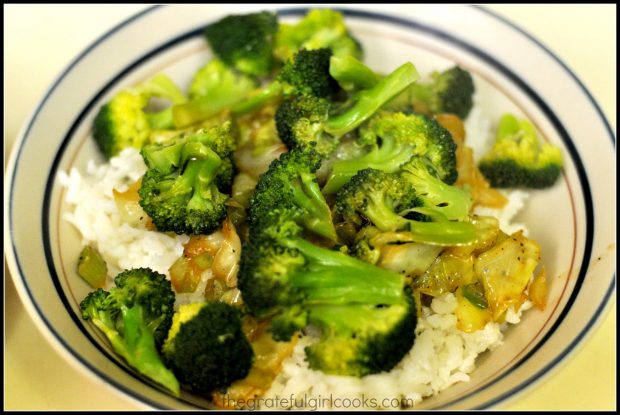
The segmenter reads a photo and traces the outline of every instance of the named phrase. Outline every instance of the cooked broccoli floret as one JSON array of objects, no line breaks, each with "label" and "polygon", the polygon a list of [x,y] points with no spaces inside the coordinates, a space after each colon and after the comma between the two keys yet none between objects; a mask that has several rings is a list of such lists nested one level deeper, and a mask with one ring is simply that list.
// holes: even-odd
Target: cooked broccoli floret
[{"label": "cooked broccoli floret", "polygon": [[469,217],[469,212],[473,202],[470,194],[468,191],[448,184],[439,179],[435,169],[430,161],[425,157],[413,157],[410,161],[401,166],[400,171],[401,178],[410,184],[424,207],[433,208],[440,212],[449,220],[466,221]]},{"label": "cooked broccoli floret", "polygon": [[313,148],[322,155],[326,155],[332,152],[336,147],[338,142],[335,138],[328,134],[324,133],[323,128],[329,116],[330,102],[327,100],[309,96],[300,96],[285,101],[279,106],[275,116],[275,120],[277,131],[281,141],[290,149],[300,148],[301,149]]},{"label": "cooked broccoli floret", "polygon": [[173,127],[171,107],[158,112],[147,112],[145,109],[152,97],[169,99],[174,105],[184,102],[186,98],[173,81],[163,74],[158,74],[150,80],[131,88],[122,91],[115,95],[110,101],[103,105],[94,120],[93,133],[96,143],[106,158],[110,158],[116,155],[124,148],[131,147],[139,149],[149,141],[149,137],[153,129],[167,129]]},{"label": "cooked broccoli floret", "polygon": [[260,12],[242,15],[229,15],[205,28],[205,36],[217,56],[228,65],[243,73],[253,76],[263,76],[269,73],[273,65],[273,47],[278,27],[278,19],[274,13],[266,12]]},{"label": "cooked broccoli floret", "polygon": [[305,348],[309,367],[330,374],[360,376],[391,370],[410,350],[414,341],[416,324],[416,310],[412,298],[407,295],[402,303],[386,305],[381,304],[373,305],[362,304],[358,305],[333,305],[312,307],[309,312],[308,321],[321,329],[322,334],[321,341]]},{"label": "cooked broccoli floret", "polygon": [[281,23],[276,36],[274,51],[276,58],[282,62],[287,62],[301,48],[309,49],[330,48],[337,57],[350,55],[360,59],[363,53],[361,45],[350,33],[346,27],[343,15],[339,12],[327,9],[316,9],[311,11],[297,23],[292,25]]},{"label": "cooked broccoli floret", "polygon": [[252,239],[242,252],[239,277],[239,285],[246,305],[255,316],[272,316],[271,331],[276,340],[288,340],[296,331],[310,324],[321,328],[322,334],[320,340],[306,349],[309,363],[311,368],[334,374],[357,376],[391,370],[413,345],[416,316],[409,294],[404,288],[404,278],[398,274],[374,266],[337,251],[321,248],[295,235],[297,231],[290,221],[265,230],[262,234]]},{"label": "cooked broccoli floret", "polygon": [[90,293],[79,305],[83,319],[92,321],[95,326],[105,334],[115,351],[126,360],[128,364],[142,374],[165,387],[177,396],[179,395],[179,384],[172,372],[165,367],[158,353],[171,326],[175,296],[170,283],[165,276],[146,268],[138,268],[124,271],[115,277],[115,286],[109,292],[99,289]]},{"label": "cooked broccoli floret", "polygon": [[429,82],[419,82],[412,85],[400,95],[387,105],[393,108],[402,109],[405,107],[412,107],[418,112],[427,114],[452,113],[463,119],[467,117],[473,105],[473,95],[475,91],[473,80],[469,72],[458,66],[455,66],[442,72],[437,71],[432,74]]},{"label": "cooked broccoli floret", "polygon": [[[287,63],[278,75],[278,79],[285,84],[285,92],[288,95],[310,95],[325,98],[330,98],[338,92],[339,88],[338,84],[330,74],[330,59],[333,52],[329,49],[320,49],[310,50],[302,49],[295,54],[292,60]],[[292,91],[287,93],[286,88],[292,89]]]},{"label": "cooked broccoli floret", "polygon": [[262,233],[264,229],[286,220],[294,221],[304,227],[308,231],[331,240],[336,240],[336,234],[332,221],[330,209],[322,195],[318,185],[315,173],[321,162],[320,155],[311,149],[303,151],[298,148],[282,155],[270,165],[269,169],[260,177],[250,204],[248,220],[252,234]]},{"label": "cooked broccoli floret", "polygon": [[264,105],[278,100],[284,97],[291,97],[308,95],[323,98],[331,98],[339,92],[339,87],[337,83],[331,76],[329,72],[330,59],[332,52],[328,49],[320,49],[310,50],[302,49],[295,54],[291,60],[287,62],[277,76],[275,80],[266,86],[256,89],[250,93],[247,99],[232,107],[232,112],[237,115],[242,115],[255,110]]},{"label": "cooked broccoli floret", "polygon": [[189,92],[191,100],[173,107],[172,111],[175,128],[183,128],[195,124],[211,117],[232,106],[241,102],[247,98],[256,85],[254,81],[228,67],[220,60],[214,59],[201,68],[194,76],[190,86]]},{"label": "cooked broccoli floret", "polygon": [[513,115],[505,113],[500,120],[496,135],[496,140],[491,150],[480,160],[479,169],[490,183],[492,187],[514,187],[543,188],[552,186],[560,175],[563,164],[562,154],[559,148],[548,143],[541,144],[534,126],[526,119],[518,119]]},{"label": "cooked broccoli floret", "polygon": [[219,191],[229,186],[232,178],[232,163],[223,160],[229,157],[234,147],[234,139],[230,136],[229,124],[185,136],[180,136],[164,144],[156,144],[145,146],[141,152],[149,170],[143,176],[139,193],[141,206],[151,218],[159,231],[172,231],[178,233],[198,234],[209,233],[218,227],[226,214],[225,200],[229,197]]},{"label": "cooked broccoli floret", "polygon": [[449,184],[453,183],[457,177],[455,152],[457,147],[449,132],[432,119],[423,115],[386,112],[381,112],[370,119],[368,123],[360,128],[359,142],[368,145],[370,149],[361,156],[348,159],[339,160],[335,162],[323,190],[324,194],[334,194],[360,170],[370,168],[387,172],[396,172],[401,165],[409,160],[414,156],[424,155],[432,163],[440,179]]},{"label": "cooked broccoli floret", "polygon": [[[382,231],[395,231],[404,230],[410,233],[412,241],[447,246],[473,243],[478,239],[476,229],[471,223],[448,221],[444,214],[435,208],[425,206],[425,199],[417,195],[410,182],[396,174],[385,173],[379,170],[365,169],[357,173],[337,194],[335,209],[346,220],[361,226],[366,219]],[[416,215],[412,220],[405,216],[411,213]],[[437,221],[427,221],[429,218]]]},{"label": "cooked broccoli floret", "polygon": [[188,386],[193,392],[208,393],[225,388],[236,380],[245,378],[248,374],[253,361],[254,355],[252,348],[242,329],[240,312],[232,306],[220,302],[208,303],[183,304],[174,316],[171,330],[162,350],[165,360],[179,380],[181,384]]},{"label": "cooked broccoli floret", "polygon": [[299,147],[306,147],[311,143],[316,143],[317,151],[325,155],[332,151],[337,144],[339,138],[355,129],[374,114],[382,105],[417,79],[418,75],[412,63],[406,63],[398,68],[370,89],[360,91],[352,95],[343,106],[336,106],[325,100],[309,96],[299,97],[283,102],[276,115],[276,124],[281,140],[291,148]]}]

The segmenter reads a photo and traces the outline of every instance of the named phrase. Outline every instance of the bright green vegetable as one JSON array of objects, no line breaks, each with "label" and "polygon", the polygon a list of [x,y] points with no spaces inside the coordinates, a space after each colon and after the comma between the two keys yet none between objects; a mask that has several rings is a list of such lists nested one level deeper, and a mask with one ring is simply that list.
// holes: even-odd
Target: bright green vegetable
[{"label": "bright green vegetable", "polygon": [[236,308],[221,302],[183,304],[174,315],[171,329],[162,349],[165,360],[182,384],[199,393],[208,393],[225,388],[236,380],[245,378],[248,374],[254,358],[253,350],[242,329],[240,313]]},{"label": "bright green vegetable", "polygon": [[531,122],[525,119],[518,119],[513,115],[505,113],[500,120],[496,135],[496,140],[491,150],[480,160],[479,168],[492,186],[501,188],[514,187],[545,188],[553,185],[560,175],[563,164],[562,154],[560,148],[548,143],[541,144],[535,128]]},{"label": "bright green vegetable", "polygon": [[273,65],[273,46],[278,28],[277,16],[270,12],[259,12],[242,15],[229,15],[210,25],[205,30],[205,35],[209,43],[218,57],[229,66],[245,74],[252,76],[263,76],[269,73]]},{"label": "bright green vegetable", "polygon": [[83,319],[92,321],[95,326],[105,334],[115,351],[132,367],[143,375],[165,387],[175,395],[179,396],[179,383],[171,371],[165,367],[158,353],[171,326],[175,299],[170,283],[165,276],[146,268],[138,268],[124,271],[115,277],[115,286],[109,292],[99,289],[90,293],[80,304]]},{"label": "bright green vegetable", "polygon": [[117,155],[123,148],[132,147],[139,149],[148,142],[152,131],[159,129],[169,129],[174,127],[172,117],[172,107],[168,108],[159,112],[149,112],[145,110],[151,98],[164,98],[175,104],[185,102],[186,98],[174,83],[165,74],[160,74],[136,86],[122,91],[117,94],[108,102],[102,106],[94,120],[93,133],[97,145],[107,159]]},{"label": "bright green vegetable", "polygon": [[102,288],[105,284],[107,276],[107,266],[102,256],[94,247],[87,245],[83,249],[79,255],[77,269],[78,275],[88,283],[92,288]]}]

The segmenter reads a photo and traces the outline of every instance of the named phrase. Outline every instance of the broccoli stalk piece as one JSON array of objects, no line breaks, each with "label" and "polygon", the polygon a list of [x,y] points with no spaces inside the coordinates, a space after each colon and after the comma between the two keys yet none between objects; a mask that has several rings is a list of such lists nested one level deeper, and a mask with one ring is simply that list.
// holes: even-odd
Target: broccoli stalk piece
[{"label": "broccoli stalk piece", "polygon": [[263,76],[268,74],[272,68],[274,62],[272,53],[278,25],[278,19],[274,13],[266,12],[261,12],[242,15],[229,15],[210,25],[205,30],[205,35],[210,45],[218,57],[229,66],[249,76]]},{"label": "broccoli stalk piece", "polygon": [[336,241],[336,232],[332,221],[330,209],[322,195],[318,185],[315,173],[321,162],[320,155],[312,150],[302,151],[298,149],[282,155],[271,164],[267,172],[260,176],[254,195],[250,203],[249,219],[251,233],[262,232],[263,229],[285,220],[292,220],[299,224],[309,231],[333,241]]},{"label": "broccoli stalk piece", "polygon": [[275,38],[274,51],[275,58],[284,63],[288,61],[300,48],[311,49],[330,48],[336,57],[350,56],[361,59],[363,53],[361,45],[351,34],[347,28],[342,13],[327,9],[316,9],[311,11],[302,19],[294,25],[281,23]]},{"label": "broccoli stalk piece", "polygon": [[208,303],[183,304],[174,315],[171,329],[162,349],[165,360],[182,384],[199,393],[210,393],[216,390],[224,389],[236,380],[245,378],[249,373],[254,357],[252,348],[242,329],[242,324],[239,311],[232,306],[220,302]]},{"label": "broccoli stalk piece", "polygon": [[381,77],[353,56],[349,56],[339,57],[333,56],[330,60],[330,74],[340,85],[345,90],[350,91],[360,89],[369,89],[375,86],[381,79]]},{"label": "broccoli stalk piece", "polygon": [[79,304],[83,319],[92,321],[95,326],[105,334],[115,351],[132,367],[143,375],[165,387],[175,395],[179,396],[179,384],[173,373],[165,367],[158,353],[171,326],[175,296],[166,277],[147,268],[126,270],[115,277],[115,287],[108,292],[101,289],[92,292]]},{"label": "broccoli stalk piece", "polygon": [[186,98],[172,80],[163,74],[159,74],[154,77],[136,86],[122,91],[115,95],[111,100],[101,107],[94,121],[93,134],[98,147],[106,158],[112,158],[125,148],[132,147],[139,149],[148,142],[152,131],[158,129],[168,129],[173,127],[172,114],[172,106],[158,112],[147,112],[146,108],[151,98],[164,98],[175,104],[185,103]]},{"label": "broccoli stalk piece", "polygon": [[504,114],[500,120],[496,135],[496,139],[492,149],[479,161],[479,168],[482,173],[489,181],[492,187],[514,187],[543,188],[552,186],[560,175],[563,163],[562,154],[559,148],[548,143],[541,144],[534,126],[526,119],[517,119],[514,115]]},{"label": "broccoli stalk piece", "polygon": [[370,89],[360,91],[352,95],[347,102],[340,108],[335,108],[329,101],[309,96],[298,97],[283,102],[276,114],[276,124],[280,138],[289,148],[314,146],[323,155],[329,154],[336,146],[340,137],[352,131],[369,118],[383,105],[390,99],[416,80],[418,75],[416,70],[412,63],[405,63],[390,74]]},{"label": "broccoli stalk piece", "polygon": [[441,180],[449,184],[454,182],[457,178],[455,150],[456,146],[449,132],[435,121],[423,115],[382,112],[370,119],[368,123],[360,128],[360,136],[358,140],[361,144],[367,144],[370,149],[360,156],[348,159],[341,159],[336,161],[322,190],[324,194],[329,195],[337,193],[357,172],[365,168],[371,168],[390,173],[397,171],[402,165],[414,156],[423,155],[431,161]]},{"label": "broccoli stalk piece", "polygon": [[418,112],[428,114],[450,113],[456,115],[462,119],[466,118],[470,111],[473,105],[473,95],[475,91],[473,80],[469,72],[458,66],[454,66],[442,72],[435,72],[431,74],[431,78],[429,82],[419,82],[412,85],[399,96],[394,99],[388,106],[399,109],[403,107],[412,107]]},{"label": "broccoli stalk piece", "polygon": [[[415,190],[410,183],[397,175],[371,169],[364,169],[357,173],[341,190],[337,195],[335,209],[347,221],[361,226],[366,219],[383,232],[404,230],[409,232],[411,241],[439,245],[449,246],[469,244],[474,243],[478,238],[478,232],[474,225],[468,222],[455,222],[449,221],[444,214],[435,208],[425,207],[424,198],[417,196]],[[409,219],[404,216],[410,213],[417,214],[418,219]],[[425,221],[429,218],[434,221]]]},{"label": "broccoli stalk piece", "polygon": [[330,134],[336,137],[340,137],[356,128],[373,114],[387,102],[400,92],[419,78],[419,75],[413,63],[407,62],[379,81],[376,85],[369,89],[361,91],[353,95],[350,100],[353,104],[343,112],[330,117],[325,124],[325,131]]},{"label": "broccoli stalk piece", "polygon": [[194,76],[189,89],[190,101],[175,106],[171,109],[173,117],[175,128],[183,128],[197,123],[215,115],[228,108],[244,101],[254,89],[256,85],[254,81],[228,67],[220,59],[214,59],[201,68]]},{"label": "broccoli stalk piece", "polygon": [[319,341],[306,349],[310,367],[328,373],[343,375],[358,376],[391,370],[413,345],[415,324],[415,310],[408,292],[404,288],[404,277],[396,273],[379,268],[341,253],[316,246],[296,235],[296,231],[287,224],[266,229],[260,236],[255,236],[242,252],[239,277],[239,284],[245,303],[254,315],[273,317],[270,329],[275,340],[288,340],[294,332],[310,324],[322,328],[322,335]]},{"label": "broccoli stalk piece", "polygon": [[232,164],[228,158],[234,146],[234,141],[229,132],[229,126],[225,125],[184,137],[179,137],[163,145],[155,144],[143,147],[142,154],[148,169],[144,176],[139,190],[140,204],[144,210],[151,218],[159,231],[172,231],[178,233],[198,234],[209,233],[217,228],[226,215],[226,207],[224,203],[229,196],[221,193],[220,189],[230,185]]}]

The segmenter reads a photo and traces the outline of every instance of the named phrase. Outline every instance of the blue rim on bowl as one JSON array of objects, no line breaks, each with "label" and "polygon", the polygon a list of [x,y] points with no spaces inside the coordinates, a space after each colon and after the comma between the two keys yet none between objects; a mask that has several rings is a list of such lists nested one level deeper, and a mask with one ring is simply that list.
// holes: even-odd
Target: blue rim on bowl
[{"label": "blue rim on bowl", "polygon": [[[451,44],[485,62],[506,77],[533,101],[551,123],[565,146],[575,167],[583,195],[586,226],[585,243],[578,275],[573,290],[559,315],[539,342],[523,356],[509,369],[474,390],[439,407],[441,409],[458,403],[498,382],[522,365],[541,348],[554,333],[570,310],[581,290],[588,271],[591,258],[595,224],[593,201],[587,174],[575,144],[560,120],[541,96],[520,77],[501,62],[478,47],[439,29],[412,19],[373,12],[348,9],[340,9],[346,16],[387,23],[425,34]],[[93,96],[74,121],[64,138],[55,156],[46,182],[41,221],[44,251],[48,269],[59,297],[75,324],[97,349],[120,368],[133,377],[140,379],[122,364],[87,331],[68,299],[61,285],[52,253],[50,231],[50,207],[57,170],[70,139],[97,102],[123,77],[141,64],[168,49],[185,41],[200,36],[202,28],[183,33],[149,51],[119,72]],[[13,219],[15,214],[12,196],[8,202],[9,232],[11,236],[11,252],[18,272],[13,275],[20,278],[29,300],[36,310],[39,317],[60,344],[83,365],[103,379],[128,395],[155,408],[170,409],[145,396],[132,391],[81,357],[80,353],[67,343],[48,320],[36,301],[25,277],[18,252],[13,240]],[[568,355],[583,339],[598,319],[609,302],[615,288],[615,273],[602,300],[590,319],[580,332],[555,358],[524,381],[514,386],[503,394],[477,405],[475,409],[488,408],[521,391],[539,379]],[[14,173],[21,159],[21,151],[39,114],[48,98],[68,73],[94,49],[108,38],[133,22],[157,10],[161,6],[154,6],[128,19],[103,35],[84,51],[63,71],[42,100],[20,138],[14,157]],[[565,64],[533,37],[506,20],[483,8],[476,8],[524,35],[555,60],[579,86],[597,113],[615,148],[615,138],[610,126],[596,102],[586,88]],[[305,8],[278,9],[279,16],[299,17],[306,12]],[[14,175],[11,175],[10,194],[13,195]],[[180,399],[183,404],[194,405],[194,403]]]}]

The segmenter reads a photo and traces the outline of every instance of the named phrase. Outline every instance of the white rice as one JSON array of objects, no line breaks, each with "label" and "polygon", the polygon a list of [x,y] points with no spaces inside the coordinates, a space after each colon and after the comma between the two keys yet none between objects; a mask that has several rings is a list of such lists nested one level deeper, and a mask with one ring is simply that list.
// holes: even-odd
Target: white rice
[{"label": "white rice", "polygon": [[[309,336],[302,338],[296,346],[292,356],[284,363],[282,371],[261,401],[263,409],[381,409],[398,409],[402,406],[412,406],[421,402],[423,398],[434,395],[458,382],[469,381],[469,375],[475,368],[475,358],[486,350],[493,350],[502,344],[502,325],[490,322],[481,330],[471,333],[465,333],[457,329],[455,311],[457,303],[456,297],[451,292],[433,299],[430,308],[423,307],[423,315],[419,320],[416,329],[416,338],[413,348],[392,371],[359,378],[329,375],[308,369],[303,348],[313,342]],[[520,313],[511,312],[510,323],[515,324],[519,322]],[[310,407],[320,401],[321,408]]]},{"label": "white rice", "polygon": [[[380,408],[393,409],[417,404],[425,397],[432,396],[458,382],[468,381],[470,373],[474,370],[476,357],[487,350],[493,350],[502,344],[502,331],[509,323],[514,324],[520,322],[521,312],[532,306],[528,301],[517,311],[509,309],[505,324],[488,323],[483,330],[468,334],[456,329],[456,297],[451,293],[433,299],[430,308],[424,307],[416,329],[416,341],[414,347],[392,371],[360,378],[333,376],[309,369],[305,360],[304,347],[312,341],[310,336],[303,337],[295,348],[292,356],[285,361],[282,370],[261,402],[263,409],[330,409],[369,409]],[[134,149],[126,149],[108,163],[98,166],[90,162],[83,177],[74,167],[68,174],[61,172],[58,179],[67,188],[66,201],[73,208],[64,216],[81,232],[84,244],[94,243],[108,264],[110,277],[124,269],[147,266],[168,276],[168,269],[181,254],[188,237],[183,235],[166,234],[132,227],[122,222],[112,196],[112,188],[122,191],[144,173],[145,167],[139,152]],[[478,209],[476,213],[497,216],[501,227],[508,234],[525,226],[510,223],[529,197],[525,191],[505,192],[510,203],[502,210]],[[475,108],[470,115],[466,124],[468,142],[474,149],[477,158],[490,146],[490,122]],[[199,288],[194,294],[178,295],[177,304],[201,300],[202,288],[211,273],[206,273]],[[371,406],[363,407],[368,401]]]},{"label": "white rice", "polygon": [[81,233],[83,245],[92,244],[98,249],[108,266],[109,285],[113,277],[121,271],[129,268],[147,267],[164,274],[168,275],[168,268],[182,255],[184,243],[188,241],[188,236],[163,233],[148,230],[143,227],[133,227],[123,222],[114,201],[112,190],[125,191],[128,185],[138,180],[146,170],[142,157],[135,148],[124,149],[117,157],[112,158],[108,164],[96,165],[93,161],[89,162],[84,176],[75,167],[68,173],[60,171],[58,177],[62,185],[66,187],[65,201],[74,209],[65,213],[64,218],[73,224]]}]

